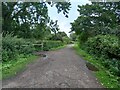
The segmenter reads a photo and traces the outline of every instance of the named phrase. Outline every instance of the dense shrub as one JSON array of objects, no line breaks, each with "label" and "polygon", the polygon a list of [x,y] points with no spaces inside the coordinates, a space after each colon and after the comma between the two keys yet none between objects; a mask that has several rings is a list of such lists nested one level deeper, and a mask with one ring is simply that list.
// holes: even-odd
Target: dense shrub
[{"label": "dense shrub", "polygon": [[98,36],[91,38],[89,38],[87,42],[85,44],[86,49],[89,53],[98,57],[101,58],[102,61],[101,61],[106,68],[109,69],[110,72],[115,75],[120,76],[120,69],[119,64],[120,66],[120,60],[119,62],[120,58],[120,50],[118,42],[119,41],[117,36],[107,35],[98,35]]},{"label": "dense shrub", "polygon": [[[40,45],[39,44],[42,44],[42,41],[39,41],[35,42],[35,40],[26,40],[21,38],[17,38],[15,35],[14,37],[10,34],[6,35],[6,36],[2,38],[2,60],[3,62],[11,60],[13,60],[17,59],[17,58],[20,54],[24,54],[24,56],[27,55],[31,54],[34,50],[39,51],[41,51],[42,50],[42,46]],[[65,45],[60,41],[44,41],[43,44],[43,50],[45,51],[47,51],[51,49],[52,48],[56,48],[60,46],[61,46]],[[39,45],[32,45],[34,44],[38,44]]]},{"label": "dense shrub", "polygon": [[[43,41],[43,50],[46,51],[50,50],[50,49],[59,47],[65,45],[60,41]],[[35,46],[36,50],[39,51],[37,50],[42,50],[42,45],[36,45],[38,44],[42,44],[42,41],[38,41]]]},{"label": "dense shrub", "polygon": [[118,40],[119,42],[118,37],[110,35],[98,35],[98,36],[91,38],[90,37],[86,43],[86,47],[87,45],[86,49],[91,53],[105,57],[114,58],[118,59],[119,58],[120,60],[120,50],[118,42]]},{"label": "dense shrub", "polygon": [[2,61],[5,61],[12,60],[16,59],[19,54],[30,54],[34,49],[34,48],[31,44],[27,42],[23,39],[21,38],[17,38],[15,35],[14,37],[10,34],[8,35],[6,35],[6,36],[2,38]]},{"label": "dense shrub", "polygon": [[45,41],[44,44],[43,50],[46,50],[44,51],[49,50],[52,48],[56,48],[64,45],[63,44],[61,41]]}]

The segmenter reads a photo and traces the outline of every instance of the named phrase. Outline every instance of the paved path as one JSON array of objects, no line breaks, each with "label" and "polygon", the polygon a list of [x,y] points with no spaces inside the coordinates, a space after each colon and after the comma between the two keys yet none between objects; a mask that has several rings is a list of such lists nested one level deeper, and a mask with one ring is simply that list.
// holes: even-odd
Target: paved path
[{"label": "paved path", "polygon": [[54,51],[52,51],[44,52],[48,55],[47,56],[46,58],[41,58],[32,63],[27,66],[26,70],[21,73],[13,78],[3,81],[3,87],[16,88],[16,87],[19,88],[101,88],[102,86],[97,80],[92,72],[93,71],[88,70],[85,64],[85,61],[80,58],[76,53],[73,48],[70,45],[66,47],[66,48]]}]

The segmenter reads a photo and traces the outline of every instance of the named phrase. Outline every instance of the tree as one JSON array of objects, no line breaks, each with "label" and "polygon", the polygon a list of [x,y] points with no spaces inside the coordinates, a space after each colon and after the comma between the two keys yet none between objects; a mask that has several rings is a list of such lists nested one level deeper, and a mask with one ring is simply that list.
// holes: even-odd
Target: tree
[{"label": "tree", "polygon": [[[88,38],[94,36],[95,36],[99,34],[103,34],[103,35],[107,34],[111,34],[111,29],[114,29],[117,25],[118,27],[119,21],[118,23],[119,19],[118,17],[119,15],[115,13],[117,9],[118,12],[119,10],[119,2],[117,3],[100,3],[94,2],[90,5],[88,5],[88,4],[80,6],[79,4],[78,9],[78,11],[80,15],[73,23],[71,23],[72,26],[71,30],[76,32],[77,36],[78,34],[81,41],[82,40],[83,42],[87,41]],[[115,6],[115,10],[114,8]]]},{"label": "tree", "polygon": [[61,32],[59,31],[51,37],[51,40],[59,40],[63,42],[65,40],[63,38],[67,37],[66,38],[68,37],[66,33],[65,32]]},{"label": "tree", "polygon": [[71,33],[70,36],[70,37],[72,41],[76,41],[77,39],[77,35],[75,33]]},{"label": "tree", "polygon": [[[2,11],[5,11],[3,12],[2,13],[2,17],[3,25],[2,23],[3,32],[3,36],[7,35],[5,34],[7,33],[11,33],[11,32],[15,35],[17,35],[21,37],[22,37],[23,34],[23,37],[27,38],[31,37],[31,27],[33,26],[35,27],[37,23],[38,25],[42,23],[43,24],[45,24],[42,26],[46,26],[50,21],[50,17],[48,15],[48,9],[46,3],[47,5],[47,3],[51,5],[51,3],[49,2],[24,2],[21,1],[17,2],[2,2]],[[55,4],[52,5],[56,5],[56,9],[57,8],[59,13],[63,11],[63,13],[67,18],[67,14],[70,8],[70,3],[68,2],[51,2]],[[25,34],[27,34],[25,37],[24,33],[25,32],[26,32]],[[66,5],[68,6],[65,6]]]},{"label": "tree", "polygon": [[52,33],[53,31],[56,36],[57,31],[58,33],[59,27],[57,24],[58,21],[56,20],[54,23],[53,20],[51,20],[49,25],[51,29]]}]

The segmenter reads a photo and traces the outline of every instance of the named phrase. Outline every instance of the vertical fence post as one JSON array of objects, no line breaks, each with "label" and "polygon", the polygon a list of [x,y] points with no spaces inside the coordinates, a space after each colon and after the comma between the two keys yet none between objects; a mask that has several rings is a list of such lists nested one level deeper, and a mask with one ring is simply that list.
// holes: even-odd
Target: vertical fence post
[{"label": "vertical fence post", "polygon": [[43,39],[42,42],[42,50],[43,52],[44,43]]}]

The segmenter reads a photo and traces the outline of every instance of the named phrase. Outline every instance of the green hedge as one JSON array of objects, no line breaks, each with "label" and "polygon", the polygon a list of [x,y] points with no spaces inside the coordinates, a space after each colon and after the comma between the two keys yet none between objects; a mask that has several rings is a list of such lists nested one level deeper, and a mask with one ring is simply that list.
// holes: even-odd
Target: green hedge
[{"label": "green hedge", "polygon": [[[42,46],[38,44],[41,44],[42,42],[43,41],[29,40],[30,39],[24,40],[26,39],[19,38],[15,36],[14,37],[10,34],[9,34],[7,35],[6,36],[2,38],[2,61],[5,62],[11,60],[13,60],[17,59],[18,56],[22,54],[24,54],[24,56],[31,54],[32,54],[32,52],[36,50],[37,51],[42,51]],[[55,48],[65,45],[60,41],[44,41],[43,44],[43,50],[46,51],[53,49],[51,48]]]},{"label": "green hedge", "polygon": [[91,38],[90,37],[86,43],[87,48],[86,49],[90,52],[98,55],[102,55],[104,58],[106,56],[110,58],[119,58],[120,60],[120,50],[118,42],[119,41],[118,37],[110,35],[98,35],[98,36]]},{"label": "green hedge", "polygon": [[[48,51],[52,49],[52,48],[56,48],[64,45],[64,43],[60,41],[43,41],[43,51]],[[42,44],[42,41],[37,41],[36,44],[35,46],[34,44],[36,51],[42,51],[42,45],[36,45],[38,44]]]},{"label": "green hedge", "polygon": [[86,51],[95,56],[99,58],[98,60],[102,60],[101,61],[106,68],[113,74],[119,76],[120,76],[120,66],[119,68],[120,64],[120,48],[118,42],[119,41],[117,36],[109,35],[98,35],[98,36],[87,39],[89,40],[85,43],[85,47]]},{"label": "green hedge", "polygon": [[33,52],[35,50],[33,45],[29,42],[28,42],[21,38],[17,38],[15,35],[14,37],[10,34],[8,35],[6,35],[6,36],[2,38],[2,61],[4,62],[10,60],[15,60],[18,56],[18,55],[22,54],[27,55],[32,53],[30,52]]}]

